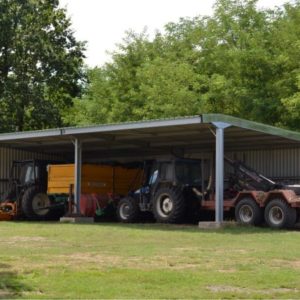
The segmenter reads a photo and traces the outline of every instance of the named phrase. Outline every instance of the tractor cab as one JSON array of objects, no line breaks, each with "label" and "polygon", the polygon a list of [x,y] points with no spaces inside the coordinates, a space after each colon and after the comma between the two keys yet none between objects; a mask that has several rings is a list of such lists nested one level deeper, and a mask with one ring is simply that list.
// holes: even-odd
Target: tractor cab
[{"label": "tractor cab", "polygon": [[31,186],[38,186],[42,190],[46,190],[47,186],[47,169],[46,167],[48,163],[47,161],[35,160],[24,160],[22,161],[13,161],[13,163],[10,172],[9,185],[7,190],[1,198],[1,202],[9,200],[10,201],[18,201],[23,194],[26,189]]}]

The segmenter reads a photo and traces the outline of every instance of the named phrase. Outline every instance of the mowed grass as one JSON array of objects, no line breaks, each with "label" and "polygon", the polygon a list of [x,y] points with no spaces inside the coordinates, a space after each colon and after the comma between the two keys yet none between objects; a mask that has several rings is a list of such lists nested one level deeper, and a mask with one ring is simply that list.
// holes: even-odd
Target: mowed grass
[{"label": "mowed grass", "polygon": [[0,298],[140,298],[300,298],[300,231],[277,231],[260,228],[230,228],[213,231],[204,231],[192,226],[179,226],[148,224],[125,225],[121,224],[94,224],[90,225],[49,223],[0,222]]}]

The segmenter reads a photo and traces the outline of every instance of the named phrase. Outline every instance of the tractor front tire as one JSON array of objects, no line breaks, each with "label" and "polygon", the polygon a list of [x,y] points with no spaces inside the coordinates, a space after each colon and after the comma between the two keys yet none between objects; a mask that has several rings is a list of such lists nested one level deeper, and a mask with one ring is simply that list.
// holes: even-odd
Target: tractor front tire
[{"label": "tractor front tire", "polygon": [[185,216],[186,210],[186,205],[184,197],[182,192],[179,188],[173,187],[165,187],[161,188],[155,193],[153,203],[153,213],[156,220],[161,223],[178,223],[182,222]]},{"label": "tractor front tire", "polygon": [[130,197],[126,197],[122,199],[121,199],[117,207],[117,217],[120,222],[125,223],[133,223],[137,221],[140,214],[140,211],[138,203],[134,198]]},{"label": "tractor front tire", "polygon": [[235,208],[235,216],[236,220],[239,224],[246,225],[256,226],[261,224],[263,220],[263,214],[262,210],[259,206],[252,198],[248,197],[241,199],[238,203]]},{"label": "tractor front tire", "polygon": [[266,223],[272,228],[277,229],[290,228],[294,226],[296,222],[297,216],[297,214],[296,209],[291,207],[285,200],[278,198],[279,199],[274,199],[270,201],[267,205],[265,209],[265,213],[264,214]]},{"label": "tractor front tire", "polygon": [[[40,191],[34,186],[29,188],[24,192],[24,194],[22,198],[22,208],[23,212],[28,220],[47,220],[50,212],[50,201],[47,194],[43,193]],[[43,208],[43,207],[49,207],[44,209]]]}]

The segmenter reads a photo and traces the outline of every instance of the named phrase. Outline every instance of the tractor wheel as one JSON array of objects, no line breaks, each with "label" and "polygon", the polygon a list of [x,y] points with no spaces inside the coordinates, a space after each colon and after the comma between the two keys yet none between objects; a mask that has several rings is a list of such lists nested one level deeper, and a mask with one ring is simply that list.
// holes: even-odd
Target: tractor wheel
[{"label": "tractor wheel", "polygon": [[133,198],[131,197],[128,197],[121,199],[117,207],[117,217],[120,222],[125,223],[131,223],[136,222],[139,216],[140,212],[139,206],[137,201]]},{"label": "tractor wheel", "polygon": [[249,198],[244,198],[239,201],[235,208],[235,217],[237,222],[244,225],[251,225],[253,226],[261,224],[263,220],[263,215],[262,210],[258,205],[252,198],[248,197]]},{"label": "tractor wheel", "polygon": [[157,222],[164,223],[180,223],[183,219],[185,215],[186,209],[186,204],[181,190],[175,187],[165,187],[167,188],[162,188],[158,190],[155,194],[153,204],[153,213]]},{"label": "tractor wheel", "polygon": [[[51,205],[50,199],[48,198],[47,194],[41,192],[35,187],[29,187],[25,192],[22,198],[22,209],[26,217],[30,220],[44,220],[48,219],[49,214],[50,210],[49,206]],[[47,207],[44,210],[43,207]]]},{"label": "tractor wheel", "polygon": [[269,202],[266,207],[264,215],[266,223],[272,228],[276,229],[289,228],[294,226],[297,218],[297,214],[295,208],[292,208],[285,200],[281,199],[274,199]]}]

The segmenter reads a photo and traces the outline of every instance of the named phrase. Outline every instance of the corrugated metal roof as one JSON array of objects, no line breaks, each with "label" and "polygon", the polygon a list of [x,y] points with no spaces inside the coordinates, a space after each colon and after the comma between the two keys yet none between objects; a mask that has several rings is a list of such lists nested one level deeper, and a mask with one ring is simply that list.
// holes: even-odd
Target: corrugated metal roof
[{"label": "corrugated metal roof", "polygon": [[202,121],[202,115],[196,115],[194,116],[189,116],[173,118],[168,118],[148,120],[138,121],[134,121],[118,123],[99,124],[80,126],[75,126],[49,129],[29,131],[2,133],[0,135],[0,141],[7,141],[13,139],[39,137],[57,136],[62,135],[66,135],[70,133],[75,134],[80,134],[83,132],[105,131],[118,130],[135,129],[164,126],[170,126],[175,125],[201,123]]},{"label": "corrugated metal roof", "polygon": [[252,121],[250,121],[235,117],[221,114],[203,114],[202,117],[202,122],[204,123],[221,122],[227,123],[240,128],[252,130],[268,134],[275,135],[290,139],[293,139],[297,141],[300,141],[300,133],[298,132],[288,130],[268,125]]},{"label": "corrugated metal roof", "polygon": [[112,124],[104,124],[80,127],[70,127],[45,130],[0,134],[0,146],[40,152],[63,153],[72,157],[74,148],[72,142],[76,138],[82,139],[83,145],[84,157],[108,157],[112,158],[123,156],[137,157],[186,151],[210,151],[214,149],[215,140],[211,131],[214,129],[214,123],[219,122],[232,125],[225,130],[225,149],[230,150],[259,149],[267,149],[271,147],[300,147],[300,133],[282,129],[221,114],[201,114],[203,115],[176,118]]},{"label": "corrugated metal roof", "polygon": [[45,137],[66,135],[71,134],[73,135],[91,132],[102,132],[119,130],[138,129],[171,126],[176,126],[194,124],[200,123],[204,124],[208,124],[216,122],[223,122],[238,127],[246,129],[253,130],[265,133],[279,136],[300,141],[300,133],[271,126],[227,115],[219,114],[204,114],[200,115],[182,117],[137,121],[119,123],[101,124],[83,126],[65,127],[61,128],[30,131],[7,133],[0,134],[0,141],[5,141],[17,139],[24,139],[36,137]]}]

